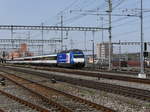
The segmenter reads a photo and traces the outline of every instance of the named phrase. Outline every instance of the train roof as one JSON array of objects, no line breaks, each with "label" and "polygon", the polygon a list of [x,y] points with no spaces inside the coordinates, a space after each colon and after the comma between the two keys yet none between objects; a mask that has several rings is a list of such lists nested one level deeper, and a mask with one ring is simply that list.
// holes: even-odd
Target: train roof
[{"label": "train roof", "polygon": [[37,58],[48,57],[54,56],[57,56],[57,54],[53,54],[51,55],[47,55],[35,56],[26,57],[14,58],[14,60],[29,59],[33,58]]},{"label": "train roof", "polygon": [[78,49],[72,49],[70,50],[65,50],[60,52],[60,53],[64,53],[73,52],[78,52],[76,51],[84,52],[82,50]]},{"label": "train roof", "polygon": [[38,56],[26,57],[23,58],[27,59],[32,58],[36,58],[47,57],[56,56],[58,55],[54,54],[52,55],[44,55]]}]

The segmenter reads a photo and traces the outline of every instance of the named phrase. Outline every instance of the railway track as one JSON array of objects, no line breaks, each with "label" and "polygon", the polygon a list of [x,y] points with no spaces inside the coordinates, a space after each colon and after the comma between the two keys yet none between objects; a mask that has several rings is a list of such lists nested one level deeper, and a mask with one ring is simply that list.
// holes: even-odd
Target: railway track
[{"label": "railway track", "polygon": [[0,112],[5,112],[5,111],[0,108]]},{"label": "railway track", "polygon": [[[124,76],[120,76],[116,74],[116,75],[107,74],[105,73],[106,74],[101,73],[97,73],[91,72],[88,71],[88,72],[76,70],[62,69],[56,69],[52,68],[54,69],[48,68],[41,68],[41,70],[46,70],[54,72],[67,73],[71,74],[69,75],[74,74],[79,75],[92,77],[96,77],[100,79],[101,78],[109,79],[114,80],[126,81],[131,82],[141,83],[146,84],[150,84],[150,79],[143,79],[134,77]],[[40,69],[39,67],[38,69]]]},{"label": "railway track", "polygon": [[[0,94],[6,96],[6,97],[15,101],[22,105],[23,105],[29,108],[34,111],[45,112],[50,112],[48,110],[41,107],[37,105],[36,105],[24,100],[12,95],[4,91],[0,90]],[[0,112],[2,111],[1,109]],[[5,98],[5,100],[6,100],[6,99]]]},{"label": "railway track", "polygon": [[[13,82],[9,80],[6,80],[5,78],[5,86],[0,86],[0,90],[4,91],[10,94],[22,99],[31,103],[39,106],[48,110],[50,111],[48,112],[59,112],[61,111],[57,108],[53,106],[52,106],[48,103],[43,101],[43,97],[42,99],[41,96],[39,96],[33,92],[28,90],[23,87],[20,86]],[[4,78],[0,76],[0,80],[2,78]],[[3,102],[0,102],[0,104],[3,104]],[[6,105],[8,105],[7,102]]]},{"label": "railway track", "polygon": [[[133,75],[137,75],[140,71],[133,69],[134,70],[130,69],[131,70],[126,69],[114,68],[113,69],[108,71],[109,70],[105,68],[103,69],[94,69],[94,72],[95,71],[102,72],[111,73],[115,73],[126,74],[131,75],[132,74]],[[91,69],[87,67],[86,69],[86,67],[82,70],[86,70],[91,71],[89,70],[93,71],[93,69]],[[150,71],[146,71],[145,70],[146,74],[150,75],[149,72]]]},{"label": "railway track", "polygon": [[[30,80],[25,79],[14,75],[7,72],[5,72],[5,75],[0,74],[2,75],[1,76],[6,78],[27,89],[37,94],[41,95],[41,97],[45,98],[44,101],[49,101],[50,103],[51,104],[59,108],[61,112],[93,112],[99,112],[97,111],[104,112],[116,112],[113,110],[100,105],[96,104],[84,99],[71,95],[61,91],[57,90],[53,88],[47,87],[37,83]],[[46,99],[52,99],[51,101]],[[55,104],[53,103],[56,102]]]},{"label": "railway track", "polygon": [[127,76],[120,76],[116,74],[117,75],[113,75],[106,73],[105,74],[103,73],[89,72],[88,70],[88,72],[80,70],[69,69],[55,68],[43,67],[39,67],[38,67],[31,66],[27,68],[31,68],[40,70],[44,70],[53,72],[66,73],[70,75],[79,75],[84,76],[95,77],[99,79],[102,78],[114,80],[126,81],[127,82],[132,82],[144,84],[150,84],[150,79],[145,79],[133,77]]},{"label": "railway track", "polygon": [[[139,89],[130,87],[115,85],[106,83],[96,82],[91,80],[87,80],[76,78],[74,78],[66,76],[55,75],[55,79],[58,81],[66,82],[72,84],[73,84],[81,86],[95,89],[113,93],[122,95],[135,98],[138,99],[150,102],[150,91],[146,90]],[[20,69],[16,69],[16,68],[13,70],[20,72],[27,73],[35,75],[39,75],[39,76],[48,78],[49,79],[54,77],[54,75],[52,74],[50,74],[33,70],[29,71],[31,70]]]}]

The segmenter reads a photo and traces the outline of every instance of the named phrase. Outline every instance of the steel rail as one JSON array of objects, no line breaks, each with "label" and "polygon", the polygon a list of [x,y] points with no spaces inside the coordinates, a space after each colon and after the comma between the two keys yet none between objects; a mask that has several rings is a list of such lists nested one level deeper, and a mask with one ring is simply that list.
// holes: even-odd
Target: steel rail
[{"label": "steel rail", "polygon": [[[150,84],[150,79],[136,78],[137,77],[123,76],[113,75],[106,73],[95,73],[88,71],[89,72],[85,71],[77,70],[64,69],[58,68],[59,69],[55,68],[51,68],[43,67],[45,68],[41,67],[35,67],[29,66],[31,67],[25,67],[27,68],[31,68],[41,70],[45,70],[54,72],[65,73],[69,73],[69,75],[79,75],[83,76],[96,77],[99,79],[102,78],[114,80],[118,80],[123,81],[132,82],[144,84]],[[23,67],[21,66],[15,66],[18,67]]]},{"label": "steel rail", "polygon": [[51,75],[50,74],[36,71],[31,70],[33,71],[22,69],[24,70],[17,68],[19,69],[13,69],[20,72],[22,72],[32,74],[48,78],[53,78],[54,76],[56,80],[59,81],[65,82],[77,85],[86,87],[90,88],[97,89],[113,93],[118,94],[120,94],[126,96],[135,97],[133,98],[144,100],[149,102],[150,100],[150,91],[146,90],[145,90],[129,87],[116,85],[104,83],[97,82],[89,80],[80,79],[76,78],[74,78],[67,76]]},{"label": "steel rail", "polygon": [[[57,90],[53,88],[48,87],[40,84],[32,81],[30,80],[25,79],[21,77],[16,76],[13,74],[10,75],[12,76],[2,75],[2,76],[16,83],[19,83],[15,81],[15,77],[20,78],[20,79],[28,81],[28,82],[33,84],[33,83],[42,87],[48,90],[51,90],[61,95],[63,95],[67,97],[69,97],[73,100],[77,102],[83,103],[94,108],[98,110],[100,110],[104,112],[115,112],[115,111],[109,108],[105,107],[101,105],[99,105],[90,101],[86,100],[76,96],[71,95],[61,91]],[[7,73],[6,71],[5,73]]]},{"label": "steel rail", "polygon": [[50,112],[50,111],[37,105],[31,103],[22,99],[12,95],[8,93],[1,90],[0,89],[0,93],[8,97],[13,100],[15,100],[15,101],[20,103],[32,109],[42,112]]},{"label": "steel rail", "polygon": [[[60,104],[53,101],[49,99],[43,95],[40,94],[35,91],[30,89],[22,84],[9,77],[5,75],[0,74],[0,76],[4,77],[9,80],[22,87],[26,89],[40,97],[46,102],[51,105],[55,107],[56,108],[57,108],[62,112],[73,112],[71,110],[61,105]],[[3,72],[4,72],[4,71],[3,70]],[[5,73],[6,73],[6,72],[5,71]],[[29,83],[28,82],[28,84],[29,84]]]},{"label": "steel rail", "polygon": [[6,112],[4,110],[0,109],[0,112]]},{"label": "steel rail", "polygon": [[[43,68],[40,70],[46,70],[56,72],[65,73],[69,73],[71,76],[72,74],[85,76],[96,77],[100,79],[101,78],[109,79],[113,80],[117,80],[131,82],[141,83],[146,84],[150,84],[150,79],[145,79],[133,77],[123,76],[113,75],[105,73],[106,74],[98,73],[89,72],[88,70],[88,72],[84,71],[72,70],[63,70],[62,68],[62,71],[59,67],[59,69],[56,69],[52,68],[54,69],[48,68]],[[40,69],[40,67],[38,67],[36,68]]]}]

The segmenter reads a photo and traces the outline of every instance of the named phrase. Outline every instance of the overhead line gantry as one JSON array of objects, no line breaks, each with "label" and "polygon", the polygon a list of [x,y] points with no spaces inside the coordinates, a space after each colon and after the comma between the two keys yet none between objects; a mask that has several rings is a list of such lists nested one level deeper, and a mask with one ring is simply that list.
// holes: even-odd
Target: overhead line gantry
[{"label": "overhead line gantry", "polygon": [[[111,44],[116,45],[140,45],[142,43],[140,42],[114,42]],[[146,45],[150,45],[150,42],[145,42],[143,42],[148,44]]]},{"label": "overhead line gantry", "polygon": [[35,26],[29,25],[0,25],[0,30],[10,30],[11,32],[11,39],[0,39],[0,43],[6,43],[11,42],[12,44],[12,48],[14,47],[14,43],[24,42],[33,43],[54,43],[58,42],[63,43],[63,39],[58,39],[58,40],[56,39],[52,40],[54,39],[48,40],[36,40],[16,39],[13,38],[13,31],[16,30],[34,30],[34,31],[36,30],[41,31],[45,30],[49,31],[47,30],[51,31],[49,30],[54,31],[88,31],[95,32],[103,30],[108,30],[108,28],[92,27],[79,27],[63,26],[49,26],[43,25],[39,26],[33,25]]},{"label": "overhead line gantry", "polygon": [[108,28],[93,27],[77,27],[63,26],[64,27],[60,26],[33,26],[19,25],[0,25],[0,30],[53,30],[57,31],[55,30],[62,31],[60,30],[67,31],[97,31],[104,30],[108,30]]},{"label": "overhead line gantry", "polygon": [[62,40],[58,39],[44,40],[33,40],[29,39],[31,40],[25,39],[0,39],[0,43],[6,43],[14,41],[12,42],[18,42],[18,43],[22,42],[26,43],[24,42],[33,43],[43,43],[41,42],[47,43],[51,43],[62,42],[60,41]]}]

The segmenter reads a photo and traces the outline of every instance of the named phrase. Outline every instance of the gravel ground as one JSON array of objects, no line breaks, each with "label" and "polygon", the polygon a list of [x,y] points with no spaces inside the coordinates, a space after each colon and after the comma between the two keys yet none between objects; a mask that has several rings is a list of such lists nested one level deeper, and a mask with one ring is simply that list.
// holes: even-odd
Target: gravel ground
[{"label": "gravel ground", "polygon": [[[148,90],[150,90],[150,85],[149,84],[145,84],[130,82],[115,80],[113,80],[101,78],[100,81],[98,78],[94,77],[83,76],[71,74],[60,73],[52,72],[50,73],[56,75],[55,74],[57,75],[68,76],[70,77],[83,79],[92,80],[94,81],[108,83],[118,85],[131,87],[136,88]],[[43,72],[49,73],[48,71],[45,71]],[[41,72],[42,72],[44,71],[42,71],[38,70]]]},{"label": "gravel ground", "polygon": [[[37,70],[33,69],[35,71],[44,72],[45,73],[49,73],[55,75],[67,76],[75,78],[85,79],[90,80],[94,80],[94,81],[107,83],[114,84],[118,85],[131,87],[136,88],[148,90],[150,90],[150,85],[146,84],[137,83],[133,82],[129,82],[116,80],[113,80],[101,78],[99,81],[98,78],[94,77],[83,76],[71,74],[60,73],[54,72],[45,71],[41,70]],[[111,75],[115,75],[115,73],[111,73]],[[23,68],[26,69],[30,69],[28,68]],[[125,75],[124,73],[123,77]],[[134,77],[136,76],[131,76]],[[32,70],[31,68],[30,70]],[[119,75],[118,73],[117,75]]]},{"label": "gravel ground", "polygon": [[3,95],[0,95],[0,108],[6,111],[7,112],[38,112],[36,110],[32,110],[32,109],[21,104],[17,102],[16,101],[9,98]]},{"label": "gravel ground", "polygon": [[[6,81],[6,85],[5,86],[1,86],[0,84],[0,89],[17,97],[23,99],[36,105],[38,105],[49,110],[54,109],[52,110],[56,110],[54,108],[49,105],[48,105],[42,101],[43,100],[39,98],[39,97],[25,89],[15,84],[14,83],[7,80]],[[17,111],[20,112],[22,111]],[[1,102],[0,104],[1,106]],[[13,110],[12,112],[14,112]],[[24,112],[26,112],[25,110]]]},{"label": "gravel ground", "polygon": [[[93,89],[85,88],[86,87],[81,87],[74,85],[69,84],[60,82],[54,83],[56,84],[51,83],[51,81],[49,79],[37,76],[35,76],[23,73],[19,73],[19,75],[22,75],[24,77],[29,78],[29,79],[38,81],[38,82],[51,87],[58,89],[71,94],[74,95],[84,98],[91,101],[111,108],[118,111],[119,112],[150,112],[150,103],[139,100],[132,98],[130,98],[106,92]],[[117,83],[123,83],[121,82],[123,81],[119,82]],[[99,81],[103,81],[105,80],[101,80]],[[52,74],[54,74],[53,72]],[[63,75],[62,73],[61,75]],[[96,78],[95,80],[97,80]],[[85,80],[85,77],[84,78]],[[111,84],[111,81],[110,82]]]}]

